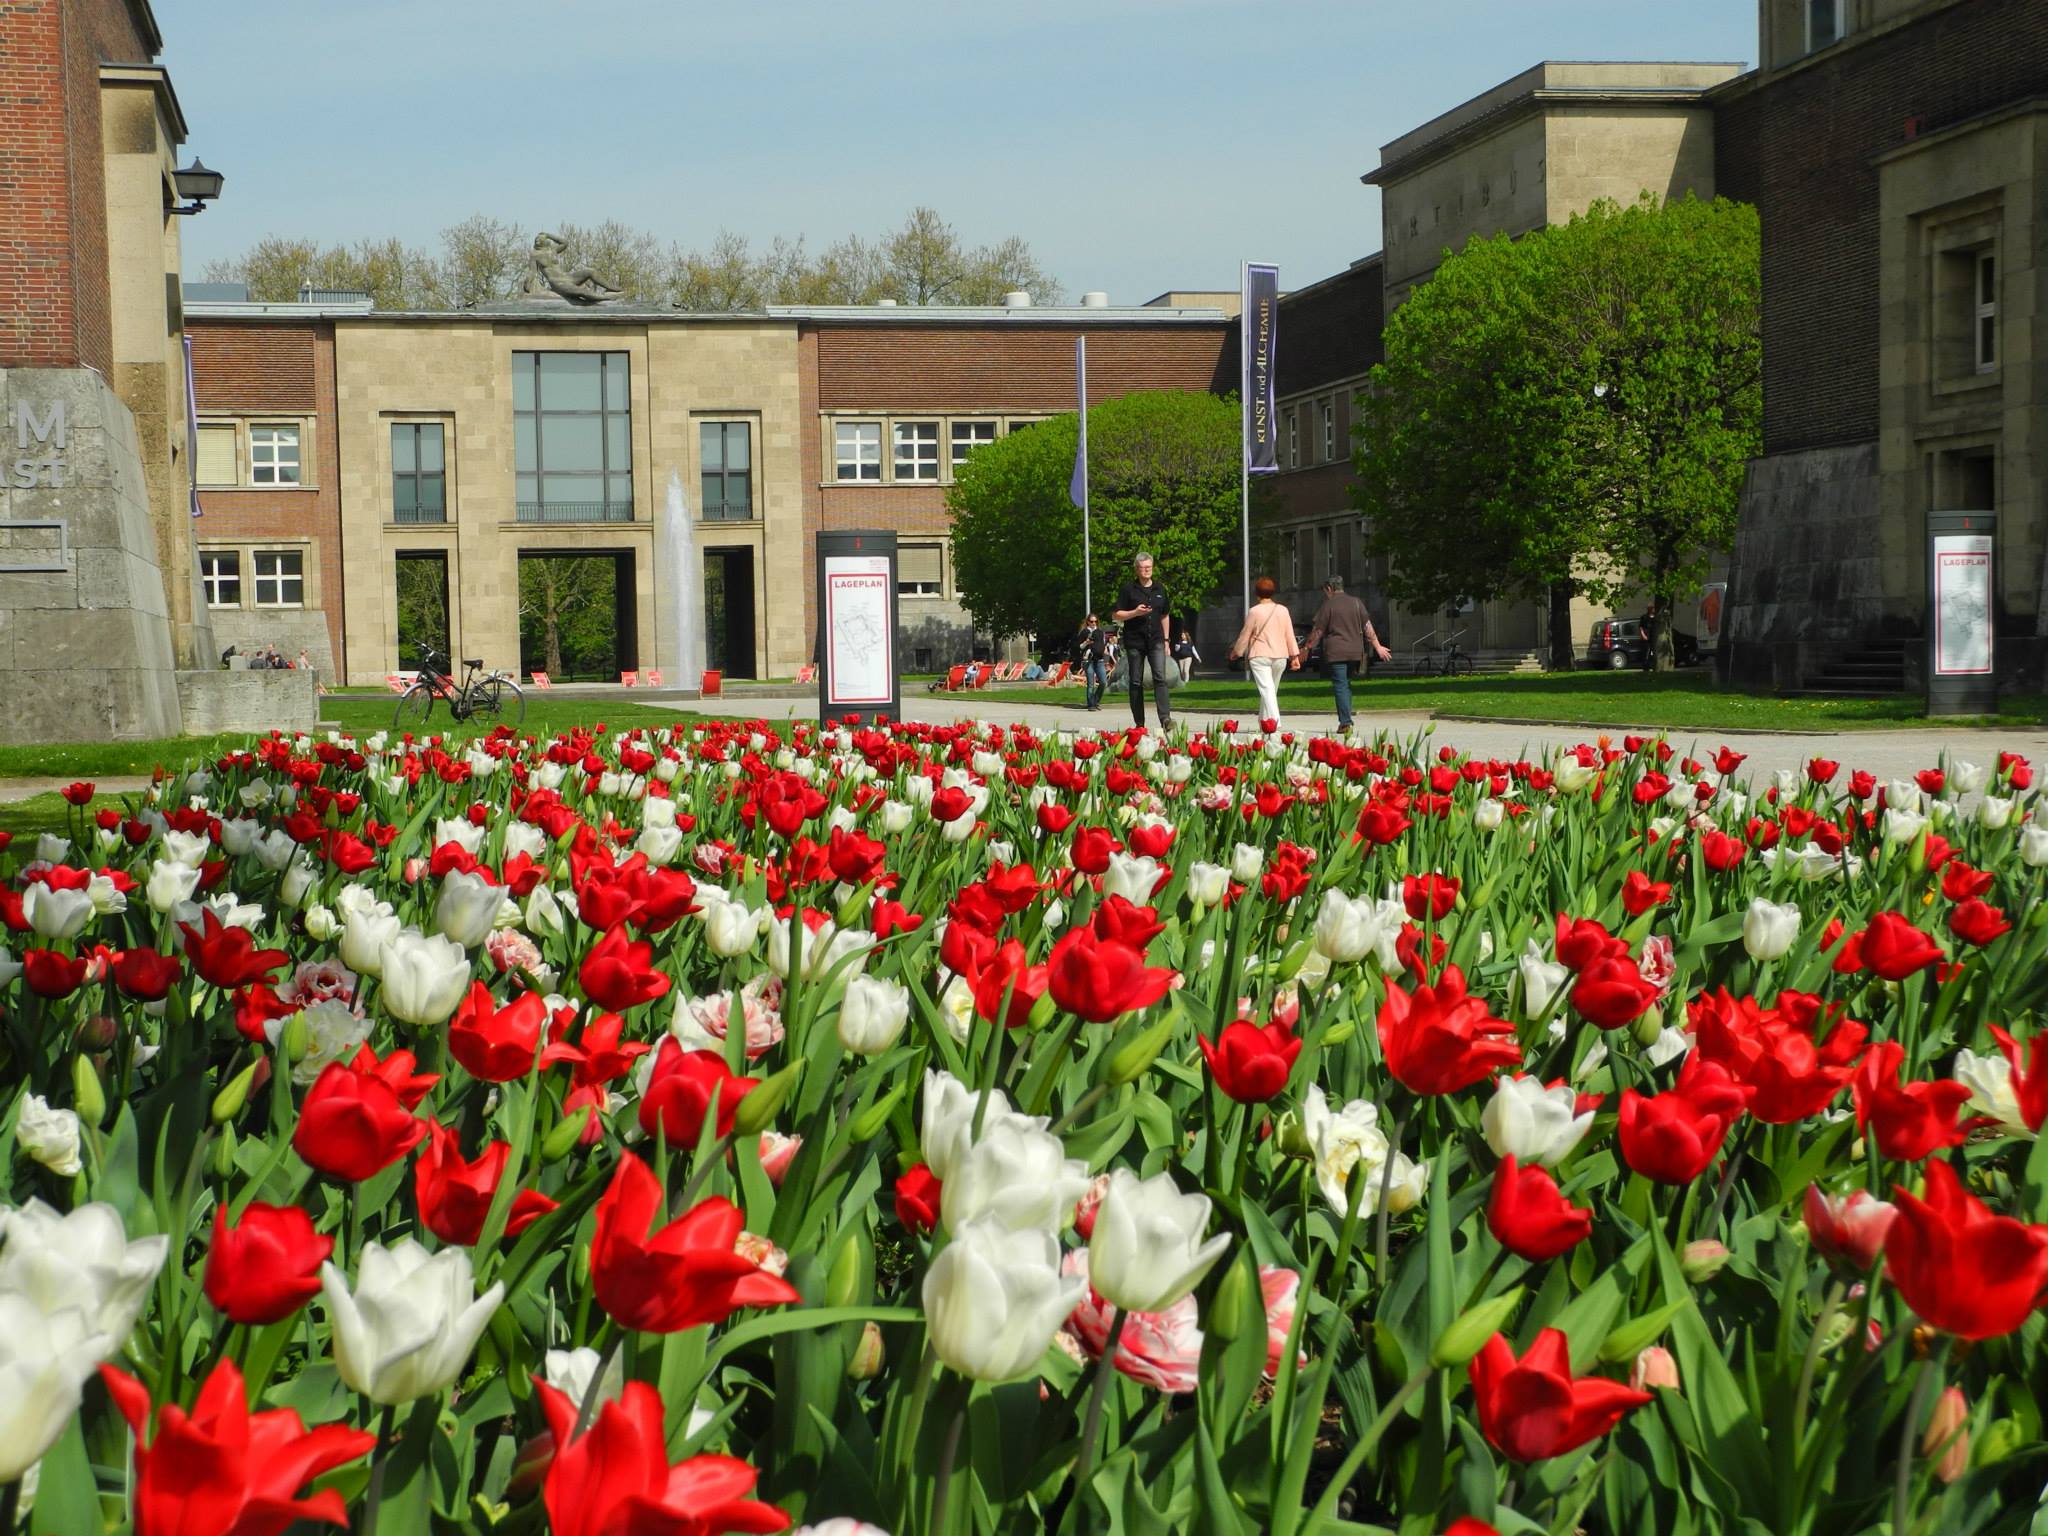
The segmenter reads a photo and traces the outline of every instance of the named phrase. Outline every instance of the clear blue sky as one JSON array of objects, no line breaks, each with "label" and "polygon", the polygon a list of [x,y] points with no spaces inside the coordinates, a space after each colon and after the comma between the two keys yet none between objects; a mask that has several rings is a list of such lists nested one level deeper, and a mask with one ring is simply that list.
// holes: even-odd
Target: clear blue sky
[{"label": "clear blue sky", "polygon": [[1358,182],[1387,140],[1542,59],[1755,59],[1755,0],[1025,0],[416,0],[155,0],[171,74],[193,132],[188,149],[228,176],[224,198],[182,229],[188,274],[273,232],[335,241],[390,234],[428,245],[444,225],[481,210],[530,228],[615,217],[692,245],[727,227],[757,241],[804,234],[815,249],[846,233],[881,234],[919,202],[937,208],[970,244],[1022,234],[1072,293],[1099,288],[1128,303],[1171,287],[1234,287],[1240,259],[1277,260],[1285,287],[1315,281],[1379,247],[1377,195]]}]

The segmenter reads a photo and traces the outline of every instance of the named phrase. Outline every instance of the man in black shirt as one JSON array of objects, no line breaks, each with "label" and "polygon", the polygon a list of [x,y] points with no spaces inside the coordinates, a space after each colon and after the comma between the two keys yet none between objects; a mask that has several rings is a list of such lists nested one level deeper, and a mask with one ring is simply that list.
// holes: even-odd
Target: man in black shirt
[{"label": "man in black shirt", "polygon": [[1111,617],[1122,624],[1130,704],[1136,725],[1145,727],[1143,674],[1149,664],[1160,728],[1164,732],[1172,727],[1169,674],[1172,619],[1167,594],[1154,580],[1154,560],[1149,553],[1141,552],[1133,559],[1134,579],[1124,584]]}]

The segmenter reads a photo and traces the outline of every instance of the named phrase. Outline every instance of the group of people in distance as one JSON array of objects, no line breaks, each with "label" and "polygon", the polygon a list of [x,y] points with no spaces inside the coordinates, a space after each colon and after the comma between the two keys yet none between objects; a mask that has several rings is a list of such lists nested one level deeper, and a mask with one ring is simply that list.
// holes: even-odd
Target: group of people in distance
[{"label": "group of people in distance", "polygon": [[[248,652],[245,667],[252,670],[273,669],[307,670],[313,667],[307,652],[303,647],[295,661],[286,659],[274,644],[266,647],[258,647]],[[228,667],[236,656],[241,653],[239,647],[230,645],[223,653],[221,659],[223,668]]]},{"label": "group of people in distance", "polygon": [[[1257,691],[1261,721],[1279,721],[1278,685],[1285,670],[1297,670],[1320,642],[1332,686],[1340,732],[1352,725],[1352,678],[1364,668],[1368,654],[1389,661],[1392,653],[1380,642],[1365,603],[1345,590],[1342,576],[1331,574],[1324,583],[1324,596],[1305,642],[1297,638],[1292,614],[1276,597],[1277,583],[1263,575],[1253,585],[1255,599],[1227,656],[1232,664],[1246,663]],[[1159,726],[1163,731],[1172,727],[1170,667],[1184,683],[1199,660],[1189,624],[1176,633],[1172,604],[1156,577],[1153,555],[1142,551],[1133,558],[1133,577],[1122,586],[1110,618],[1122,627],[1120,637],[1091,612],[1076,638],[1073,653],[1085,676],[1087,709],[1098,710],[1120,652],[1134,723],[1145,727],[1145,675],[1149,670]]]}]

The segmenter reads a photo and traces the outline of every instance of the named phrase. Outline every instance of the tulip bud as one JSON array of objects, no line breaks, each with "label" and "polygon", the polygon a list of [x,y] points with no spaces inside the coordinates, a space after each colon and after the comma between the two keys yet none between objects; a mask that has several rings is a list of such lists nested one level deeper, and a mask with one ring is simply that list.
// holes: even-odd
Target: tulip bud
[{"label": "tulip bud", "polygon": [[835,922],[841,930],[859,925],[859,920],[866,911],[873,888],[872,883],[864,883],[843,900],[835,911]]},{"label": "tulip bud", "polygon": [[1664,1021],[1661,1008],[1653,1003],[1636,1021],[1632,1030],[1633,1039],[1639,1047],[1646,1049],[1655,1044],[1662,1034]]},{"label": "tulip bud", "polygon": [[1235,1340],[1240,1334],[1251,1283],[1249,1259],[1241,1259],[1225,1268],[1203,1322],[1207,1332],[1227,1343]]},{"label": "tulip bud", "polygon": [[1704,1239],[1688,1243],[1681,1255],[1681,1269],[1687,1280],[1695,1285],[1709,1282],[1720,1273],[1730,1258],[1729,1250],[1716,1240]]},{"label": "tulip bud", "polygon": [[1639,1352],[1631,1371],[1630,1386],[1639,1391],[1655,1388],[1678,1389],[1680,1382],[1675,1360],[1668,1350],[1660,1346],[1652,1345]]},{"label": "tulip bud", "polygon": [[1043,1029],[1050,1024],[1058,1011],[1057,1004],[1049,988],[1035,1000],[1027,1018],[1025,1027],[1028,1032],[1035,1032]]},{"label": "tulip bud", "polygon": [[1277,1117],[1272,1141],[1275,1148],[1282,1157],[1303,1161],[1315,1161],[1314,1151],[1295,1111],[1287,1110]]},{"label": "tulip bud", "polygon": [[1990,1424],[1981,1439],[1977,1449],[1977,1460],[1980,1465],[1990,1465],[2004,1460],[2018,1451],[2024,1438],[2018,1422],[2009,1418],[2002,1418]]},{"label": "tulip bud", "polygon": [[1176,1020],[1170,1010],[1156,1021],[1110,1052],[1105,1063],[1104,1081],[1110,1085],[1119,1087],[1134,1081],[1149,1069],[1172,1036]]},{"label": "tulip bud", "polygon": [[258,1062],[253,1061],[218,1091],[213,1101],[210,1112],[212,1122],[217,1126],[234,1119],[242,1110],[250,1093]]},{"label": "tulip bud", "polygon": [[884,1365],[885,1355],[882,1332],[878,1324],[868,1320],[863,1325],[860,1337],[848,1361],[846,1375],[853,1380],[870,1380],[879,1376]]},{"label": "tulip bud", "polygon": [[769,1126],[791,1092],[803,1063],[798,1061],[771,1076],[740,1100],[734,1112],[733,1123],[735,1136],[753,1136]]},{"label": "tulip bud", "polygon": [[74,1110],[85,1125],[97,1127],[104,1118],[107,1106],[103,1090],[90,1058],[82,1053],[73,1057]]},{"label": "tulip bud", "polygon": [[290,1016],[283,1025],[279,1039],[289,1061],[296,1063],[304,1059],[311,1047],[311,1034],[310,1027],[301,1011]]},{"label": "tulip bud", "polygon": [[1960,1388],[1951,1385],[1940,1394],[1920,1445],[1921,1455],[1930,1458],[1938,1457],[1933,1466],[1934,1476],[1945,1484],[1952,1484],[1968,1470],[1970,1459],[1968,1428],[1969,1410]]},{"label": "tulip bud", "polygon": [[97,1014],[87,1019],[80,1027],[79,1042],[91,1050],[105,1050],[111,1048],[118,1038],[119,1030],[115,1021],[109,1015]]},{"label": "tulip bud", "polygon": [[554,1460],[555,1444],[552,1433],[544,1431],[519,1447],[506,1491],[508,1498],[518,1500],[530,1497],[540,1488]]},{"label": "tulip bud", "polygon": [[552,1164],[567,1156],[580,1142],[586,1127],[595,1111],[591,1105],[584,1105],[552,1126],[540,1143],[540,1155],[543,1163]]},{"label": "tulip bud", "polygon": [[848,1123],[848,1136],[856,1144],[869,1140],[882,1129],[905,1093],[905,1085],[899,1084],[874,1103],[858,1113]]},{"label": "tulip bud", "polygon": [[1431,1363],[1440,1369],[1466,1364],[1509,1321],[1523,1297],[1523,1288],[1518,1286],[1500,1295],[1478,1303],[1455,1320],[1437,1340],[1431,1351]]},{"label": "tulip bud", "polygon": [[1355,1019],[1348,1018],[1338,1022],[1325,1032],[1322,1038],[1322,1044],[1326,1047],[1332,1047],[1344,1043],[1356,1033],[1357,1025]]},{"label": "tulip bud", "polygon": [[1300,972],[1308,959],[1314,940],[1310,937],[1295,942],[1284,952],[1278,968],[1278,977],[1282,982],[1294,979]]},{"label": "tulip bud", "polygon": [[869,1288],[871,1268],[864,1232],[856,1231],[840,1244],[827,1278],[825,1291],[826,1305],[836,1307],[855,1305]]},{"label": "tulip bud", "polygon": [[212,1167],[216,1177],[224,1181],[232,1177],[236,1168],[236,1138],[232,1124],[222,1127],[212,1150]]}]

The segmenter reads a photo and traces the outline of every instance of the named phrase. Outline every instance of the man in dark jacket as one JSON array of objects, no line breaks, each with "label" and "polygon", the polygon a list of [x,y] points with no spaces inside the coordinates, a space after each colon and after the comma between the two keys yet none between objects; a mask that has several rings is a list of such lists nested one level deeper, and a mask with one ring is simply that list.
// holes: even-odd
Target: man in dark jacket
[{"label": "man in dark jacket", "polygon": [[1122,625],[1129,699],[1134,721],[1141,730],[1145,725],[1144,673],[1150,668],[1160,730],[1169,732],[1172,725],[1169,671],[1172,634],[1171,604],[1163,587],[1154,579],[1154,562],[1151,554],[1142,552],[1133,557],[1133,579],[1124,584],[1111,618]]},{"label": "man in dark jacket", "polygon": [[1304,651],[1313,650],[1321,641],[1323,658],[1332,680],[1339,731],[1348,731],[1352,724],[1351,681],[1354,669],[1362,669],[1368,648],[1383,661],[1391,659],[1391,653],[1379,640],[1364,602],[1345,592],[1343,576],[1332,573],[1324,583],[1325,599],[1314,618]]}]

